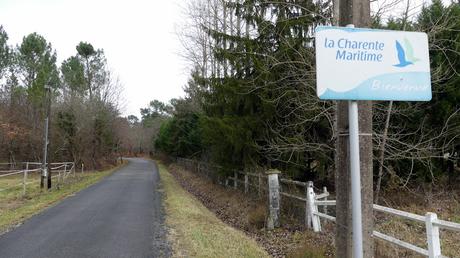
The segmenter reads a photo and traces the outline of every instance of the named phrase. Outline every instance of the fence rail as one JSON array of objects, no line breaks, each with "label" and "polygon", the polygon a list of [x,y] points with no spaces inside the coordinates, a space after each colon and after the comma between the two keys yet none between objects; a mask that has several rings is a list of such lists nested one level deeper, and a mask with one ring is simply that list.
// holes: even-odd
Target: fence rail
[{"label": "fence rail", "polygon": [[[442,258],[441,249],[439,231],[441,229],[460,232],[460,224],[438,219],[436,214],[429,212],[424,216],[379,205],[373,204],[374,211],[381,212],[406,219],[425,224],[428,250],[377,231],[373,231],[373,237],[394,244],[430,258]],[[284,178],[279,178],[279,182],[288,185],[304,188],[305,196],[299,196],[293,193],[280,190],[278,195],[305,203],[305,224],[316,232],[321,231],[321,218],[335,222],[336,218],[328,213],[327,207],[336,205],[336,200],[326,200],[330,195],[325,186],[322,193],[316,195],[314,186],[312,182],[302,182]],[[245,193],[247,193],[249,186],[253,186],[258,190],[259,194],[263,191],[268,191],[264,189],[260,179],[267,179],[267,175],[260,173],[254,173],[242,171],[234,171],[233,177],[227,177],[224,181],[226,186],[229,186],[229,181],[233,181],[233,188],[238,189],[238,183],[244,184]],[[220,169],[223,167],[211,165],[206,163],[188,159],[178,158],[178,164],[188,169],[201,172],[200,169],[206,167],[205,175],[210,176],[209,168]],[[247,177],[258,177],[258,184],[251,184]],[[238,179],[238,174],[244,175],[244,180]],[[319,207],[322,207],[323,212],[319,212]]]},{"label": "fence rail", "polygon": [[[460,232],[460,224],[438,219],[437,214],[429,212],[424,216],[403,211],[395,209],[374,204],[373,207],[374,211],[381,212],[400,217],[406,219],[425,224],[428,250],[404,241],[377,231],[373,231],[373,235],[374,237],[413,251],[419,254],[432,258],[446,257],[441,254],[441,244],[439,232],[440,228],[447,230]],[[314,211],[310,211],[310,215],[312,221],[317,223],[312,223],[311,226],[315,232],[321,231],[320,222],[320,218],[326,219],[335,222],[335,217],[331,216],[326,213],[317,212],[318,206],[336,206],[336,200],[332,200],[330,201],[315,201],[313,205],[316,207]],[[312,196],[316,196],[314,192]]]},{"label": "fence rail", "polygon": [[[24,162],[22,163],[17,163],[13,164],[7,163],[1,163],[0,165],[16,167],[19,164],[23,165],[26,168],[22,169],[16,169],[10,170],[0,171],[0,180],[10,178],[17,175],[22,175],[21,182],[17,184],[9,185],[5,188],[0,188],[0,192],[11,190],[22,186],[22,196],[26,195],[27,191],[27,186],[34,183],[38,183],[41,179],[30,179],[30,176],[34,173],[41,174],[43,168],[40,167],[43,164],[35,162]],[[75,177],[75,163],[71,162],[62,162],[58,163],[49,163],[51,177],[57,179],[56,187],[59,188],[72,173]],[[40,166],[37,168],[31,168],[31,166]]]}]

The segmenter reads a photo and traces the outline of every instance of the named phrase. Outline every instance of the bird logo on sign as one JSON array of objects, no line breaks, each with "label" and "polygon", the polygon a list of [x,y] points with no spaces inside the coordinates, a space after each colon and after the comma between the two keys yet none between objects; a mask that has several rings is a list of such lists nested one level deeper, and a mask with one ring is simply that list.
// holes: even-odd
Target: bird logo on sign
[{"label": "bird logo on sign", "polygon": [[416,62],[421,60],[417,58],[414,55],[414,53],[413,48],[409,41],[405,38],[404,41],[404,49],[400,42],[396,40],[396,49],[399,62],[399,63],[394,65],[394,66],[402,68],[415,63]]}]

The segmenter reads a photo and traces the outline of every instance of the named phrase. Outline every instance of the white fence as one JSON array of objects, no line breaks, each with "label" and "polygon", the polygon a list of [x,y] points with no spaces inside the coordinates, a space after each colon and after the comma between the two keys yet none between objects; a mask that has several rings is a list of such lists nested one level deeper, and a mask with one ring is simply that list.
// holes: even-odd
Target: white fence
[{"label": "white fence", "polygon": [[[425,224],[428,250],[377,231],[373,231],[373,237],[377,238],[410,250],[430,258],[437,258],[446,257],[441,254],[441,247],[439,230],[442,229],[460,232],[460,224],[438,219],[437,214],[429,212],[424,216],[403,211],[374,204],[374,211],[381,212],[400,217],[406,219]],[[323,193],[315,194],[313,182],[303,182],[280,178],[280,182],[287,185],[293,185],[304,189],[306,195],[300,196],[294,193],[290,193],[281,188],[280,195],[289,198],[300,201],[305,203],[305,224],[316,232],[321,231],[321,218],[335,222],[335,217],[328,214],[327,206],[336,206],[336,201],[327,199],[329,195],[326,187],[322,188]],[[238,183],[244,184],[244,192],[247,193],[250,186],[254,187],[260,193],[264,191],[268,191],[268,186],[261,181],[267,178],[266,174],[258,173],[252,173],[240,171],[234,171],[233,176],[225,178],[225,185],[229,186],[228,180],[233,181],[233,188],[238,189]],[[178,163],[188,169],[203,173],[208,177],[212,174],[211,169],[220,169],[221,167],[193,160],[178,158]],[[252,185],[249,181],[249,177],[257,178],[257,183]],[[239,174],[244,175],[244,180],[237,179]],[[321,205],[323,212],[318,212]]]},{"label": "white fence", "polygon": [[[8,170],[0,170],[0,180],[5,179],[10,179],[22,174],[22,179],[20,183],[11,185],[5,188],[0,188],[0,192],[22,187],[22,195],[26,195],[28,185],[40,182],[40,178],[30,179],[33,174],[41,175],[42,170],[42,163],[30,162],[25,162],[17,164],[4,163],[0,164],[2,166],[7,166],[11,168]],[[75,164],[72,162],[63,162],[61,163],[51,163],[49,164],[51,172],[52,178],[57,179],[56,186],[58,188],[63,184],[70,174],[75,175]],[[18,166],[18,164],[21,168],[15,169],[14,167]]]},{"label": "white fence", "polygon": [[[374,211],[386,213],[406,219],[418,222],[425,224],[428,250],[377,231],[373,231],[373,235],[374,237],[413,251],[422,255],[432,258],[446,257],[441,254],[441,247],[439,229],[450,230],[460,232],[460,224],[438,219],[437,214],[429,212],[424,216],[419,215],[395,209],[373,204]],[[318,206],[336,206],[336,200],[319,200],[327,195],[323,194],[316,195],[313,190],[313,183],[309,183],[311,185],[307,191],[307,197],[305,201],[308,203],[310,208],[306,211],[310,222],[307,225],[311,227],[316,232],[321,231],[321,223],[320,218],[326,219],[335,222],[335,217],[328,215],[327,212],[322,213],[318,211]]]}]

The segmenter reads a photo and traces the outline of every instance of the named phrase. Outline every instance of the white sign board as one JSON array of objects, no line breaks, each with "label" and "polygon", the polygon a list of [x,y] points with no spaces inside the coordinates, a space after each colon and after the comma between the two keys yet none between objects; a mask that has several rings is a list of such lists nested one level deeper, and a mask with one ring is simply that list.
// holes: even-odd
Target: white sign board
[{"label": "white sign board", "polygon": [[427,34],[424,33],[380,30],[339,27],[321,26],[316,28],[316,48],[317,94],[320,99],[351,100],[389,100],[412,101],[426,101],[431,100],[431,84]]}]

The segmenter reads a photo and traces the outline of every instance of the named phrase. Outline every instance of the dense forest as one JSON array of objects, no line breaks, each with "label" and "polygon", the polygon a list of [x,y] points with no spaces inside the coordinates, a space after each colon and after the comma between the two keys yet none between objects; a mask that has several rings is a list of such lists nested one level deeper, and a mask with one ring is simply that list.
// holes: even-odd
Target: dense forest
[{"label": "dense forest", "polygon": [[[294,178],[322,180],[333,182],[336,132],[335,127],[336,103],[320,101],[316,96],[315,73],[314,28],[318,25],[335,25],[333,6],[331,2],[302,0],[278,1],[253,0],[241,1],[212,1],[198,0],[192,2],[188,8],[187,28],[180,36],[187,51],[186,56],[194,67],[189,84],[185,87],[186,97],[163,105],[166,115],[159,131],[153,140],[157,152],[161,152],[173,157],[184,157],[198,159],[218,164],[225,168],[249,169],[257,166],[277,168]],[[427,32],[429,40],[433,98],[431,102],[374,102],[373,107],[374,174],[377,187],[383,184],[388,188],[414,185],[420,183],[434,183],[447,179],[452,183],[459,179],[460,125],[459,107],[460,89],[460,5],[454,2],[446,5],[437,0],[420,8],[420,12],[414,13],[409,0],[402,10],[389,16],[384,10],[389,6],[382,6],[372,13],[372,28]]]}]

